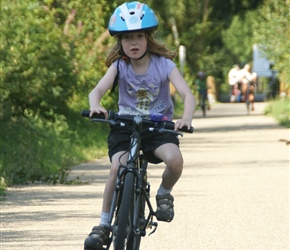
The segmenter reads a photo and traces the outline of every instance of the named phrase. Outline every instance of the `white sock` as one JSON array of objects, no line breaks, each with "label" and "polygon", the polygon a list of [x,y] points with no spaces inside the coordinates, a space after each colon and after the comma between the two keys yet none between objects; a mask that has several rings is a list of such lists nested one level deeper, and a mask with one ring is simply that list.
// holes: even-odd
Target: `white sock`
[{"label": "white sock", "polygon": [[165,189],[161,184],[157,192],[157,195],[163,195],[170,194],[172,190],[173,189],[166,190],[168,189]]},{"label": "white sock", "polygon": [[109,213],[103,212],[101,212],[100,226],[101,225],[106,226],[110,226],[108,220],[109,222]]}]

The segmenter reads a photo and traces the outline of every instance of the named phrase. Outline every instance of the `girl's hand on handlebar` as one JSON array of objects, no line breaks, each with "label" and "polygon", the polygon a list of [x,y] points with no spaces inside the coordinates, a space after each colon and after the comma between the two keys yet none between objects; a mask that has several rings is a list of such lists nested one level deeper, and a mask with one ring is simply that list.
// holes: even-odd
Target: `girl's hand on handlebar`
[{"label": "girl's hand on handlebar", "polygon": [[185,127],[187,127],[189,130],[191,126],[191,122],[190,122],[186,120],[177,120],[175,123],[175,131],[177,131],[182,128]]},{"label": "girl's hand on handlebar", "polygon": [[107,110],[103,107],[102,106],[99,106],[95,107],[91,107],[90,110],[90,117],[92,117],[94,113],[101,114],[99,113],[103,113],[105,115],[105,119],[108,119],[108,114]]}]

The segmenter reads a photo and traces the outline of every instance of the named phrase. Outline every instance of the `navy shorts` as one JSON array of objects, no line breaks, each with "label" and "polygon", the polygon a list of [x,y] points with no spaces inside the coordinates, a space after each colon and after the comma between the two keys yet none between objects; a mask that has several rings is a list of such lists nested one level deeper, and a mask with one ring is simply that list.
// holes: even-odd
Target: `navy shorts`
[{"label": "navy shorts", "polygon": [[[154,155],[153,151],[160,146],[167,143],[172,143],[179,146],[179,140],[176,135],[170,133],[146,132],[146,134],[142,135],[141,140],[141,147],[144,155],[148,162],[156,164],[162,162],[162,161]],[[108,154],[111,161],[113,155],[120,151],[125,151],[129,150],[130,146],[130,138],[132,131],[127,129],[111,128],[111,130],[107,140],[108,144],[108,150],[109,148]]]}]

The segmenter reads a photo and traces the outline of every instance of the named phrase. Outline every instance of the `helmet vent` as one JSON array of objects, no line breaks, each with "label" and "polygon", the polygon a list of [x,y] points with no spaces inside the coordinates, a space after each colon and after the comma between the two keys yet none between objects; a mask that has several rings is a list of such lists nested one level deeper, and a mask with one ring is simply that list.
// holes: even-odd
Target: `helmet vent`
[{"label": "helmet vent", "polygon": [[121,13],[119,15],[122,20],[125,21],[125,19]]}]

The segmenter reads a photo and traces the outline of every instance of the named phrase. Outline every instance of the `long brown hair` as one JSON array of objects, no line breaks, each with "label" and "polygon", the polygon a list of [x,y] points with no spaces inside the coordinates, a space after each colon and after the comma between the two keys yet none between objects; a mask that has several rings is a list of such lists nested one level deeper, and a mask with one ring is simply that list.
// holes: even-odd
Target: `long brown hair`
[{"label": "long brown hair", "polygon": [[[147,41],[147,48],[148,52],[161,56],[163,56],[167,58],[172,60],[176,55],[176,51],[171,50],[167,48],[165,44],[158,41],[154,38],[154,32],[145,32],[145,34]],[[122,51],[121,43],[122,35],[117,35],[116,37],[117,41],[110,51],[107,56],[106,63],[106,64],[109,68],[111,64],[115,61],[122,56],[121,49]],[[129,58],[125,59],[128,64],[129,62]]]}]

